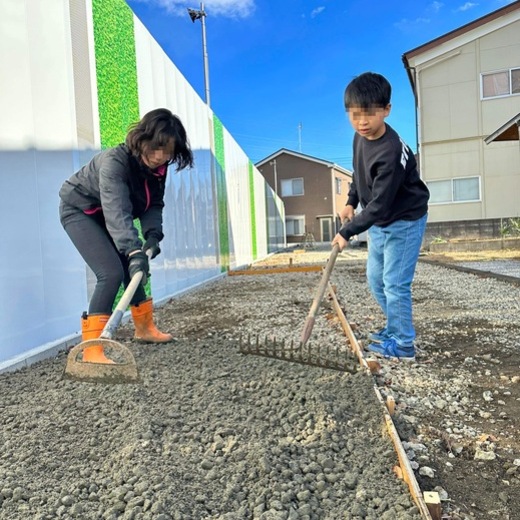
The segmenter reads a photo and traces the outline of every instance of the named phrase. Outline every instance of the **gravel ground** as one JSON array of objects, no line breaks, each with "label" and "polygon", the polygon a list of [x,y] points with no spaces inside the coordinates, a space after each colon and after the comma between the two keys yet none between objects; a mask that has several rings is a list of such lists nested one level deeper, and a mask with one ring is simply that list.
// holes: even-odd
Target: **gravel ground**
[{"label": "gravel ground", "polygon": [[[381,361],[381,371],[372,378],[359,369],[357,362],[345,349],[348,371],[342,372],[238,353],[238,341],[248,335],[298,341],[320,276],[319,272],[229,277],[172,300],[156,312],[160,326],[175,333],[178,342],[157,347],[135,344],[130,324],[122,326],[118,337],[134,351],[142,380],[139,384],[107,386],[63,380],[64,354],[15,373],[0,375],[2,429],[0,436],[0,520],[50,519],[254,520],[418,520],[420,516],[405,485],[392,471],[398,460],[383,427],[383,412],[373,388],[375,383],[383,395],[392,395],[397,403],[394,420],[422,489],[440,492],[445,520],[520,520],[520,425],[518,287],[420,262],[414,286],[415,315],[420,352],[417,365]],[[340,253],[331,279],[361,346],[370,332],[382,326],[381,316],[367,289],[364,269],[366,252],[358,248]],[[348,346],[328,300],[324,300],[311,337],[312,347]],[[263,265],[312,263],[325,264],[329,251],[275,254]]]},{"label": "gravel ground", "polygon": [[460,262],[457,265],[492,273],[520,278],[520,261],[516,260],[496,260],[492,261],[482,261]]},{"label": "gravel ground", "polygon": [[[170,302],[156,313],[162,327],[176,332],[178,342],[162,346],[145,346],[131,343],[132,328],[126,324],[120,331],[120,339],[130,344],[138,362],[142,383],[109,386],[63,380],[64,355],[15,373],[0,375],[2,429],[0,433],[0,518],[8,520],[71,518],[87,519],[214,520],[296,520],[327,519],[418,520],[420,516],[409,495],[408,488],[392,471],[398,461],[389,437],[383,431],[382,406],[375,396],[373,381],[345,351],[350,370],[343,372],[238,353],[238,339],[247,335],[275,335],[279,339],[298,339],[320,273],[228,277]],[[338,323],[320,317],[313,332],[313,345],[347,345]]]}]

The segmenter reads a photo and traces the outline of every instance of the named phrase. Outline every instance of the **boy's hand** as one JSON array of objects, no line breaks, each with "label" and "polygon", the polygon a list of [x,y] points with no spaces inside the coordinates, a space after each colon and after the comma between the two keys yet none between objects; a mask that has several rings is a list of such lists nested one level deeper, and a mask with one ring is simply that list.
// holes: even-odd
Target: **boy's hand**
[{"label": "boy's hand", "polygon": [[332,242],[332,246],[338,244],[340,251],[341,251],[348,245],[348,241],[346,240],[338,233],[334,238]]},{"label": "boy's hand", "polygon": [[355,210],[353,206],[351,205],[348,205],[344,206],[339,214],[340,219],[342,223],[346,220],[349,221],[353,219],[354,218]]}]

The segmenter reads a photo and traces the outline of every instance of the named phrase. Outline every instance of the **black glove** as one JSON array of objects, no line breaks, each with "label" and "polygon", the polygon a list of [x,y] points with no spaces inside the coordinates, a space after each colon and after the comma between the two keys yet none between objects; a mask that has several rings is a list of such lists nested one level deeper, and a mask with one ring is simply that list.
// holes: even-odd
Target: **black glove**
[{"label": "black glove", "polygon": [[151,251],[151,259],[155,258],[156,256],[160,254],[161,250],[159,246],[159,240],[154,236],[150,236],[145,242],[142,249],[145,253],[149,250]]},{"label": "black glove", "polygon": [[143,272],[143,276],[141,282],[142,286],[146,285],[147,279],[149,275],[149,261],[147,255],[142,251],[138,250],[129,254],[129,262],[128,269],[130,277],[133,278],[134,275],[139,272]]}]

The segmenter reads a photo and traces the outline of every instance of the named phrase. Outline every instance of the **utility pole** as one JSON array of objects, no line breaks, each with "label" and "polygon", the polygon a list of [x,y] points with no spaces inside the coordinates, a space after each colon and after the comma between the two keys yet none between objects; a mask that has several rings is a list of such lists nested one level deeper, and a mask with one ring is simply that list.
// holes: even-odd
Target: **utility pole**
[{"label": "utility pole", "polygon": [[209,72],[208,57],[206,39],[206,33],[205,18],[207,15],[204,9],[204,3],[200,3],[200,10],[191,9],[189,8],[187,9],[190,17],[193,23],[198,19],[202,20],[201,21],[202,31],[202,45],[203,53],[204,73],[205,95],[205,101],[208,107],[210,107],[210,100],[209,77]]},{"label": "utility pole", "polygon": [[275,158],[272,162],[271,160],[269,164],[273,166],[274,174],[274,190],[276,195],[278,195],[277,176],[277,163]]}]

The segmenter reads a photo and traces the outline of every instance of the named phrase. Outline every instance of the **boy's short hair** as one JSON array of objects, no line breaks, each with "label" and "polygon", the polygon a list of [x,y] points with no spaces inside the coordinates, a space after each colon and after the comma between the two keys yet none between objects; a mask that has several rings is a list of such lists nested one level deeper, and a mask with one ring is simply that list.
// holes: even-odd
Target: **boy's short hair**
[{"label": "boy's short hair", "polygon": [[391,85],[385,77],[379,74],[370,72],[366,72],[354,78],[347,86],[344,95],[344,102],[347,112],[351,107],[366,108],[384,108],[390,104],[391,96]]}]

